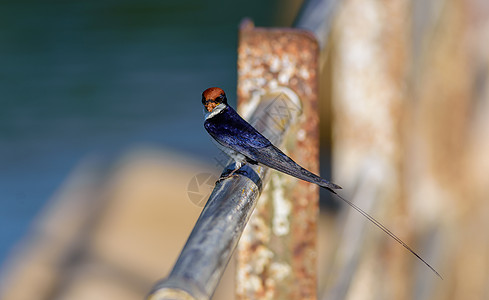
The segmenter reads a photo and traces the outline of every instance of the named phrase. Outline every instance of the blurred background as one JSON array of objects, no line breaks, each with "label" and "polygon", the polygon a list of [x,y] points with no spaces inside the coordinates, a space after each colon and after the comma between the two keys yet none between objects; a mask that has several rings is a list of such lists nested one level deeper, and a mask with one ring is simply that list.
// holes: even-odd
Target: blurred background
[{"label": "blurred background", "polygon": [[243,16],[251,16],[259,23],[268,26],[273,25],[277,10],[273,3],[250,2],[245,5],[236,5],[223,1],[208,2],[194,1],[3,1],[0,12],[1,76],[2,105],[0,122],[1,134],[1,212],[0,259],[4,260],[11,246],[25,233],[31,220],[80,162],[88,156],[94,155],[109,165],[130,148],[144,145],[190,156],[202,161],[216,152],[202,127],[201,93],[205,88],[215,85],[222,86],[227,92],[231,101],[235,104],[237,27]]},{"label": "blurred background", "polygon": [[[200,98],[205,87],[220,86],[226,91],[231,105],[235,106],[238,25],[245,16],[253,19],[257,27],[292,27],[303,1],[249,1],[238,3],[227,1],[4,1],[0,4],[0,299],[142,299],[156,281],[169,273],[223,166],[223,159],[203,128]],[[345,187],[345,195],[353,197],[361,188],[365,161],[382,159],[390,171],[382,174],[381,202],[370,213],[412,246],[446,278],[440,282],[432,273],[375,228],[370,235],[377,245],[358,255],[366,262],[338,277],[335,272],[344,267],[336,252],[350,244],[362,250],[364,245],[342,240],[342,227],[350,228],[345,214],[338,214],[339,206],[322,193],[319,264],[319,294],[330,299],[378,299],[380,294],[389,299],[487,299],[489,292],[489,214],[489,76],[489,4],[482,0],[392,1],[348,0],[323,2],[337,3],[330,24],[323,25],[320,73],[321,113],[321,174]],[[230,300],[233,294],[233,267],[232,263],[214,298]],[[350,277],[346,288],[336,281]],[[393,285],[385,285],[387,278],[395,278]],[[354,212],[352,218],[364,219]],[[377,123],[369,123],[368,114]]]}]

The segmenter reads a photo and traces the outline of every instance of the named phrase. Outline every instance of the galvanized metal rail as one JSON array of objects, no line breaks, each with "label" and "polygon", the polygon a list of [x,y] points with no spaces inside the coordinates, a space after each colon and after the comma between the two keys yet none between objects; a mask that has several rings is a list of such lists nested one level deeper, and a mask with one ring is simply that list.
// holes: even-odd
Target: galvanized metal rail
[{"label": "galvanized metal rail", "polygon": [[260,186],[267,173],[267,169],[254,166],[245,166],[241,169],[247,173],[227,179],[217,184],[198,220],[170,275],[156,286],[149,299],[209,299],[212,295],[233,252],[244,228],[255,206],[261,190]]}]

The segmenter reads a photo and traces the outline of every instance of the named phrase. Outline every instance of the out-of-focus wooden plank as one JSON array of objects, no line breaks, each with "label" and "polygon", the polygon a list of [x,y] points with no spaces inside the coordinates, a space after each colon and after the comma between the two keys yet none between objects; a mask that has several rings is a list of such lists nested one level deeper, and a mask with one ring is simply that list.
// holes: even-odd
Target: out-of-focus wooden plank
[{"label": "out-of-focus wooden plank", "polygon": [[57,294],[61,288],[61,283],[68,274],[67,269],[71,267],[73,260],[81,250],[83,239],[91,227],[91,221],[97,219],[99,210],[106,204],[101,200],[99,193],[104,182],[100,172],[101,168],[97,164],[97,160],[88,160],[81,163],[58,191],[34,223],[29,233],[17,247],[9,259],[8,263],[1,270],[0,298],[8,300],[46,299]]},{"label": "out-of-focus wooden plank", "polygon": [[[402,125],[406,104],[405,87],[409,53],[409,1],[400,0],[383,2],[372,0],[344,0],[340,6],[333,30],[332,49],[333,128],[333,164],[334,180],[345,188],[343,194],[355,202],[409,244],[409,225],[403,220],[402,187],[402,164],[403,146]],[[417,263],[403,248],[353,210],[346,206],[348,216],[333,265],[330,271],[332,275],[327,295],[333,299],[410,299],[409,285],[402,269],[402,260],[397,259],[397,252],[410,258],[410,264]]]},{"label": "out-of-focus wooden plank", "polygon": [[[488,292],[487,286],[489,275],[489,239],[480,229],[489,227],[489,206],[486,201],[489,190],[489,88],[489,4],[485,1],[440,0],[431,2],[421,1],[400,1],[380,2],[365,0],[345,0],[334,28],[332,68],[335,114],[335,174],[340,177],[337,181],[347,187],[356,187],[358,178],[362,178],[362,161],[367,160],[370,165],[384,161],[394,171],[385,173],[380,188],[379,201],[373,215],[411,246],[443,275],[444,281],[440,280],[424,266],[394,243],[371,241],[374,246],[366,246],[357,252],[361,263],[350,272],[352,283],[345,292],[349,297],[406,299],[486,299]],[[329,270],[334,273],[344,270],[340,267]]]},{"label": "out-of-focus wooden plank", "polygon": [[[486,299],[488,294],[489,262],[489,239],[481,228],[489,228],[489,207],[486,202],[489,191],[489,146],[489,83],[488,79],[489,67],[489,5],[487,1],[439,0],[438,11],[433,11],[430,17],[436,20],[432,26],[426,27],[423,49],[415,71],[413,95],[414,100],[411,131],[412,137],[409,159],[413,163],[408,166],[408,186],[411,208],[418,221],[431,230],[425,232],[424,241],[432,240],[433,232],[438,232],[440,246],[434,249],[445,277],[444,283],[418,280],[416,289],[421,290],[418,299]],[[437,224],[444,225],[436,231]]]},{"label": "out-of-focus wooden plank", "polygon": [[[197,175],[207,171],[212,167],[179,155],[152,150],[138,150],[126,155],[102,175],[98,171],[100,167],[95,161],[77,168],[47,207],[11,261],[10,266],[3,268],[0,295],[1,300],[46,299],[142,299],[149,293],[151,287],[160,277],[162,273],[169,271],[201,209],[189,199],[189,182]],[[232,270],[215,293],[215,299],[230,299],[233,293]],[[211,190],[202,182],[197,190],[206,198]],[[213,187],[215,179],[211,181]]]}]

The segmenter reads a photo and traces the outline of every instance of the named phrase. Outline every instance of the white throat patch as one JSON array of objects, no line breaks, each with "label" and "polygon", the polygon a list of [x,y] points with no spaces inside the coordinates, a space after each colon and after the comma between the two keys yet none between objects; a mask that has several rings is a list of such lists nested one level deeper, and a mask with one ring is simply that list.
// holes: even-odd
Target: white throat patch
[{"label": "white throat patch", "polygon": [[226,108],[226,104],[222,103],[220,104],[214,108],[212,112],[207,112],[204,107],[204,114],[205,120],[209,119],[218,114],[223,110]]}]

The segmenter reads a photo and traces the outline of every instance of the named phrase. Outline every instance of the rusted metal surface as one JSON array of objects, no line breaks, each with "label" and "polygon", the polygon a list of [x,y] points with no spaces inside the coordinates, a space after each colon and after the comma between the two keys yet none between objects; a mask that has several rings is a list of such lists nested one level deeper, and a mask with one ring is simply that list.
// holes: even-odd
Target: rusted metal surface
[{"label": "rusted metal surface", "polygon": [[[318,187],[272,170],[269,183],[265,188],[253,216],[248,225],[238,246],[237,259],[237,299],[316,299],[316,262],[317,254],[316,249],[318,205]],[[280,148],[297,162],[313,172],[318,172],[318,110],[317,93],[318,45],[311,33],[302,30],[286,29],[271,29],[255,28],[250,21],[244,21],[241,26],[238,52],[238,109],[246,117],[248,111],[253,110],[258,99],[269,99],[278,105],[278,110],[268,108],[267,112],[274,118],[282,118],[288,115],[297,115],[297,121],[293,123]],[[261,131],[267,136],[269,127],[262,127]],[[279,121],[274,126],[281,126]]]}]

